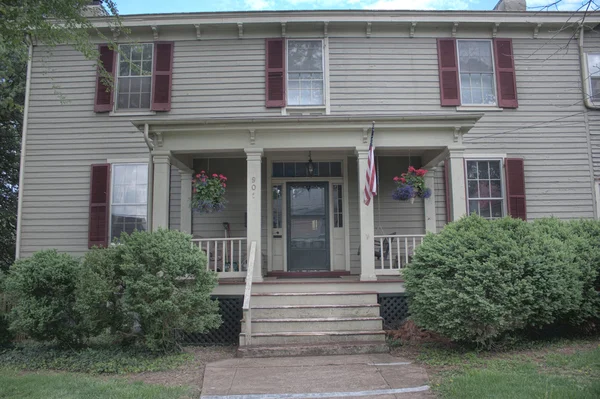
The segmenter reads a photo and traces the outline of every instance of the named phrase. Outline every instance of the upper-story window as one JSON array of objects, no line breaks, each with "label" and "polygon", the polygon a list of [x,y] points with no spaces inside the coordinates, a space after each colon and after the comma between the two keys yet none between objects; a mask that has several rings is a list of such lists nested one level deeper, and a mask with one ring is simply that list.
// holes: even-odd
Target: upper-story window
[{"label": "upper-story window", "polygon": [[287,40],[287,106],[316,106],[325,105],[323,40]]},{"label": "upper-story window", "polygon": [[460,80],[461,105],[488,105],[493,106],[497,104],[492,46],[491,40],[457,40]]},{"label": "upper-story window", "polygon": [[149,110],[151,105],[151,95],[153,60],[153,44],[124,44],[119,46],[117,77],[117,109],[140,110]]},{"label": "upper-story window", "polygon": [[600,54],[587,54],[587,58],[589,79],[590,84],[589,91],[589,95],[592,101],[596,102],[600,102]]}]

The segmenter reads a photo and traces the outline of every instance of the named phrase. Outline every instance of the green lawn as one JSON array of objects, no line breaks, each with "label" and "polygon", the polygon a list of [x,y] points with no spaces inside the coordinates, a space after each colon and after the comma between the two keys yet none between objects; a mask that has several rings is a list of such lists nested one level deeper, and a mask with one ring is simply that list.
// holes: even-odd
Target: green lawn
[{"label": "green lawn", "polygon": [[600,398],[600,343],[588,342],[566,342],[537,347],[539,348],[503,353],[481,353],[471,352],[461,353],[456,351],[433,349],[424,349],[416,358],[429,367],[434,389],[440,397],[454,399],[486,398],[503,399],[527,399],[531,398],[558,399],[593,399]]},{"label": "green lawn", "polygon": [[148,399],[158,399],[167,398],[172,399],[189,397],[189,390],[184,388],[174,388],[113,379],[109,380],[103,380],[78,374],[58,373],[48,373],[44,372],[21,374],[14,371],[0,370],[0,398],[23,399],[78,399],[82,398],[91,399],[137,399],[141,398]]}]

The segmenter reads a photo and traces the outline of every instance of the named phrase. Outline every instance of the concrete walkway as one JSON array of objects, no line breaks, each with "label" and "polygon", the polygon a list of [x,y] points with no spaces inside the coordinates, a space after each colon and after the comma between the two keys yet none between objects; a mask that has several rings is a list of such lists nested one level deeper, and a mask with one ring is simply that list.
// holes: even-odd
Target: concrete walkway
[{"label": "concrete walkway", "polygon": [[433,394],[429,391],[427,374],[423,368],[412,364],[407,360],[395,357],[388,354],[306,357],[248,358],[229,359],[210,363],[206,366],[201,399],[273,399],[284,398],[293,399],[310,398],[314,399],[329,398],[350,398],[354,397],[380,399],[420,399],[433,398]]}]

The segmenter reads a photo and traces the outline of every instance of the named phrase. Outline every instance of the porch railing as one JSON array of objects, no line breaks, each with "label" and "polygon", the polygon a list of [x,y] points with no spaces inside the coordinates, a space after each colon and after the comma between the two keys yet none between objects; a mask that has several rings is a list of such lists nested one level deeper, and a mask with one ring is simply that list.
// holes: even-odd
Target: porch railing
[{"label": "porch railing", "polygon": [[244,343],[246,346],[251,345],[252,337],[252,330],[251,303],[252,287],[255,263],[256,247],[256,243],[254,240],[251,244],[246,281],[245,289],[244,293],[243,310],[243,314],[245,330],[244,331],[245,336]]},{"label": "porch railing", "polygon": [[246,237],[239,237],[237,238],[204,238],[192,239],[192,245],[198,246],[207,256],[207,269],[218,273],[220,277],[245,277],[248,266]]},{"label": "porch railing", "polygon": [[414,251],[423,241],[424,235],[374,235],[375,245],[375,273],[379,275],[395,275],[411,261]]}]

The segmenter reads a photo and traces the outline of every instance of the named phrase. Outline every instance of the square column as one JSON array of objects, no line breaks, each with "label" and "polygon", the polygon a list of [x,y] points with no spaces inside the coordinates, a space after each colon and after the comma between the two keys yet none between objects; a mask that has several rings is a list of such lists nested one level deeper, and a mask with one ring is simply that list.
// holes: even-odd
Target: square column
[{"label": "square column", "polygon": [[192,233],[192,212],[191,207],[192,185],[192,172],[180,170],[181,190],[180,215],[180,231],[190,234]]},{"label": "square column", "polygon": [[436,233],[437,227],[437,219],[435,199],[435,176],[436,168],[430,168],[427,173],[424,177],[426,187],[430,188],[431,192],[431,196],[424,200],[424,208],[425,222],[426,232]]},{"label": "square column", "polygon": [[247,253],[249,257],[251,243],[256,241],[256,255],[255,259],[253,281],[258,282],[263,281],[262,274],[261,221],[261,189],[262,185],[261,178],[262,174],[261,165],[263,151],[262,148],[249,148],[245,150],[247,157]]},{"label": "square column", "polygon": [[366,183],[366,179],[368,154],[368,149],[357,149],[358,175],[359,214],[360,226],[360,254],[361,270],[360,281],[373,281],[377,280],[375,272],[374,241],[374,202],[372,198],[371,204],[367,206],[364,202],[364,188]]},{"label": "square column", "polygon": [[171,162],[171,155],[169,151],[152,152],[154,168],[153,185],[153,197],[152,220],[152,230],[155,231],[160,228],[169,229],[169,206]]},{"label": "square column", "polygon": [[450,185],[451,211],[452,221],[457,220],[468,213],[467,212],[465,178],[464,149],[450,149],[449,153],[450,181]]}]

